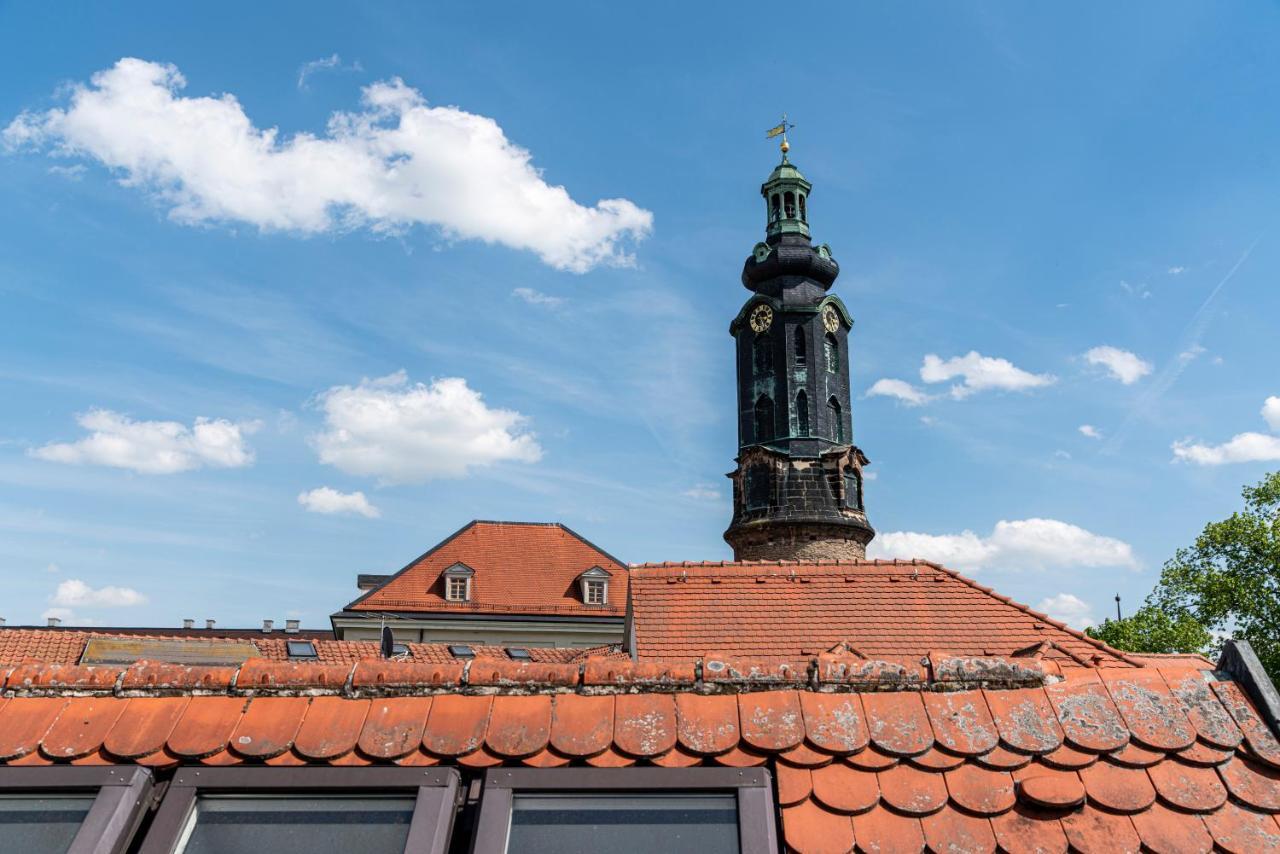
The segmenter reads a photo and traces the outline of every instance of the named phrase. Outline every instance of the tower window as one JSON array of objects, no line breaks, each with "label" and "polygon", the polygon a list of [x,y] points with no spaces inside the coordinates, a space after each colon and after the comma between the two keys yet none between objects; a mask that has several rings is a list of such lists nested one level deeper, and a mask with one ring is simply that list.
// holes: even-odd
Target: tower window
[{"label": "tower window", "polygon": [[807,342],[804,328],[797,326],[794,332],[794,363],[796,367],[805,367],[807,364]]},{"label": "tower window", "polygon": [[797,393],[796,400],[797,434],[802,437],[807,437],[810,433],[809,413],[807,399],[807,394],[803,389]]},{"label": "tower window", "polygon": [[773,374],[773,342],[765,335],[757,335],[753,343],[753,357],[756,376],[765,376]]},{"label": "tower window", "polygon": [[745,480],[745,502],[747,509],[755,509],[769,506],[769,483],[768,472],[761,468],[753,468],[747,472]]},{"label": "tower window", "polygon": [[807,221],[806,205],[806,199],[805,195],[801,194],[798,196],[800,219],[803,221]]},{"label": "tower window", "polygon": [[796,219],[796,209],[795,194],[789,190],[784,196],[785,216],[788,219]]},{"label": "tower window", "polygon": [[863,509],[863,504],[861,490],[861,478],[857,472],[851,471],[846,473],[844,477],[845,489],[845,503],[848,508],[860,510]]},{"label": "tower window", "polygon": [[754,412],[755,442],[763,442],[773,438],[774,432],[774,409],[773,402],[769,396],[762,395],[756,400]]},{"label": "tower window", "polygon": [[832,423],[832,437],[837,444],[843,444],[845,440],[842,415],[842,409],[838,400],[834,396],[829,399],[828,404],[829,413]]},{"label": "tower window", "polygon": [[833,373],[839,373],[839,344],[833,333],[827,333],[824,340],[824,352],[827,371]]},{"label": "tower window", "polygon": [[771,213],[770,217],[771,221],[777,221],[781,215],[781,199],[779,194],[773,194],[771,201]]}]

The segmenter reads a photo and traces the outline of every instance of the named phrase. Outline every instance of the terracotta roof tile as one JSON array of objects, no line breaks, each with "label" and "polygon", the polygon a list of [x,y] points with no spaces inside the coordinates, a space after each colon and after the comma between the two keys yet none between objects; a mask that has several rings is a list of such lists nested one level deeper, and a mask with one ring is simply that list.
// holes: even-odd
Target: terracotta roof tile
[{"label": "terracotta roof tile", "polygon": [[[1146,701],[1133,680],[1079,678],[1041,688],[969,688],[939,695],[894,681],[871,693],[825,693],[810,686],[760,688],[748,682],[614,681],[607,685],[570,684],[553,670],[541,684],[520,679],[505,685],[412,685],[402,677],[373,696],[352,681],[318,683],[313,672],[256,663],[249,673],[265,676],[273,691],[244,694],[229,684],[213,695],[200,673],[173,673],[126,690],[120,667],[111,690],[85,693],[77,679],[58,689],[36,669],[6,688],[11,697],[0,698],[0,763],[11,765],[138,763],[161,768],[179,763],[300,765],[447,764],[472,769],[500,766],[765,766],[776,776],[785,840],[793,850],[919,850],[923,846],[961,850],[1065,850],[1175,850],[1267,850],[1280,834],[1280,772],[1258,757],[1270,732],[1244,693],[1217,682],[1194,702],[1204,721],[1227,715],[1245,739],[1232,751],[1199,741],[1179,749],[1134,746],[1129,723],[1143,727],[1147,741],[1182,742],[1153,735],[1153,727],[1192,728],[1184,705],[1168,692],[1125,717],[1120,710]],[[1054,734],[1061,720],[1074,739],[1065,747]],[[1177,673],[1156,674],[1176,685]],[[995,732],[1002,742],[984,751]]]},{"label": "terracotta roof tile", "polygon": [[[628,567],[563,525],[478,521],[472,522],[399,571],[386,582],[348,605],[350,611],[440,612],[523,614],[571,614],[577,616],[622,616],[627,597]],[[608,606],[585,605],[578,591],[578,576],[596,566],[610,573]],[[447,602],[444,593],[443,571],[460,563],[473,570],[470,602]]]}]

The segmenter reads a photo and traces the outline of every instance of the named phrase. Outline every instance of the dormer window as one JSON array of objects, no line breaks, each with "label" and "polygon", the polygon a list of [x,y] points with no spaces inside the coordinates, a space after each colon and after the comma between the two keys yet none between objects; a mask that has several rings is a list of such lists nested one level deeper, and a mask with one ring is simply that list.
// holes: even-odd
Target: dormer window
[{"label": "dormer window", "polygon": [[582,600],[586,605],[602,606],[608,604],[608,587],[611,576],[608,572],[597,566],[581,574],[578,579],[580,585]]},{"label": "dormer window", "polygon": [[445,570],[443,576],[446,600],[450,602],[467,602],[471,600],[471,582],[475,571],[461,563],[457,563]]}]

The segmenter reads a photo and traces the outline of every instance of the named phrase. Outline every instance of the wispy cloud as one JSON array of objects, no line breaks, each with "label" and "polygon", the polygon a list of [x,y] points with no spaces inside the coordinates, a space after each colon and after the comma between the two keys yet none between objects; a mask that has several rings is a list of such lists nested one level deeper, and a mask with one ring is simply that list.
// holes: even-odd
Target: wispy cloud
[{"label": "wispy cloud", "polygon": [[723,492],[710,484],[700,483],[683,491],[682,495],[689,498],[701,501],[718,501],[724,498]]},{"label": "wispy cloud", "polygon": [[302,133],[283,139],[274,128],[257,128],[234,96],[186,97],[180,94],[187,83],[175,66],[128,58],[93,75],[89,84],[72,85],[67,108],[23,113],[5,128],[0,138],[8,149],[37,148],[59,156],[89,158],[123,174],[123,184],[151,192],[177,222],[195,224],[214,222],[246,223],[262,229],[311,234],[366,228],[377,234],[398,234],[415,225],[438,227],[449,238],[480,240],[534,253],[551,267],[581,273],[600,265],[632,265],[626,245],[649,235],[653,215],[625,198],[606,199],[589,208],[574,201],[564,187],[547,184],[528,151],[509,141],[495,120],[453,107],[431,107],[420,93],[396,78],[365,87],[360,111],[333,113],[324,136]]},{"label": "wispy cloud", "polygon": [[512,295],[531,305],[548,307],[552,308],[560,306],[565,302],[563,298],[549,295],[528,287],[517,287],[512,291]]},{"label": "wispy cloud", "polygon": [[335,53],[328,57],[313,60],[303,64],[299,69],[297,83],[297,89],[306,90],[309,77],[318,72],[329,70],[341,70],[357,72],[364,71],[359,61],[355,61],[348,65],[344,66],[339,55]]},{"label": "wispy cloud", "polygon": [[1078,427],[1078,432],[1085,437],[1093,439],[1101,439],[1102,435],[1098,429],[1089,424],[1083,424]]},{"label": "wispy cloud", "polygon": [[1167,270],[1168,275],[1180,275],[1187,271],[1187,268],[1185,266],[1175,265],[1176,266],[1170,266]]},{"label": "wispy cloud", "polygon": [[1080,598],[1072,594],[1063,592],[1043,599],[1036,605],[1035,609],[1059,621],[1081,630],[1095,624],[1091,606]]}]

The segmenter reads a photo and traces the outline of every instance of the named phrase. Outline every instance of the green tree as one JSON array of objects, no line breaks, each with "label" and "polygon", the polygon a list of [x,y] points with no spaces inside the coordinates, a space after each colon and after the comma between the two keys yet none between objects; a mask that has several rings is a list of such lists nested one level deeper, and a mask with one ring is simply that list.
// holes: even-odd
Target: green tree
[{"label": "green tree", "polygon": [[1131,617],[1116,621],[1108,620],[1088,633],[1118,648],[1138,652],[1212,652],[1212,638],[1231,637],[1248,640],[1272,679],[1280,678],[1280,472],[1274,472],[1255,485],[1242,488],[1245,509],[1220,522],[1209,522],[1191,547],[1179,549],[1162,570],[1161,579],[1140,610]]}]

